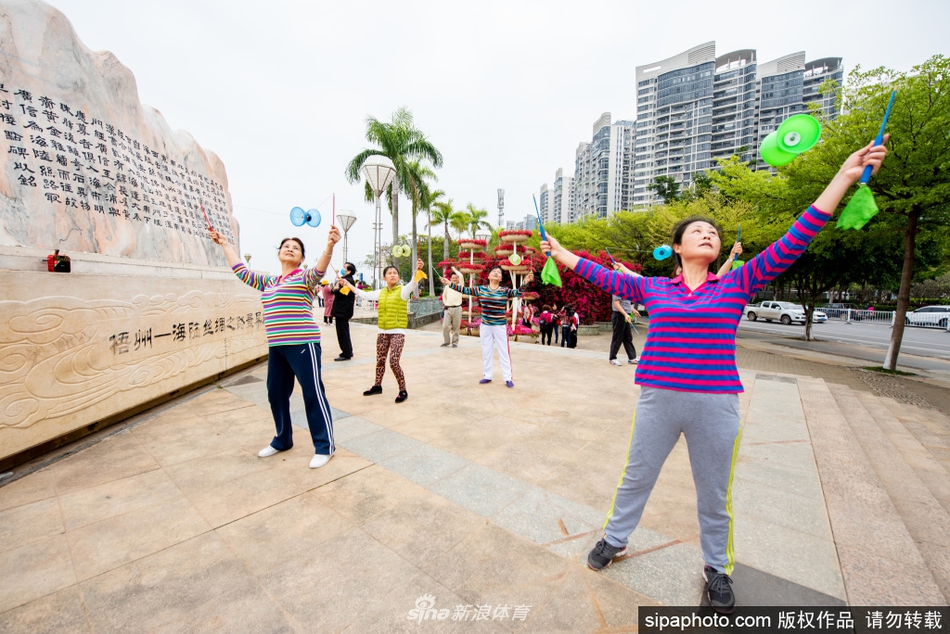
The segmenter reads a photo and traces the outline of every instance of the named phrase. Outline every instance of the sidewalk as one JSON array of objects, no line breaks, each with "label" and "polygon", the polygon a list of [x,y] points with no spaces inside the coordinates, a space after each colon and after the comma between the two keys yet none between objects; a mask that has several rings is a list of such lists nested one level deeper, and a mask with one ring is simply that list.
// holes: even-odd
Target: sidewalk
[{"label": "sidewalk", "polygon": [[[266,460],[255,456],[273,435],[263,364],[146,413],[0,489],[0,631],[31,632],[197,631],[324,632],[458,631],[463,632],[634,632],[638,605],[699,605],[702,584],[695,494],[684,440],[671,453],[624,559],[598,574],[585,567],[586,554],[595,542],[624,464],[637,388],[633,383],[634,367],[607,365],[604,350],[567,349],[512,342],[515,389],[506,389],[501,378],[481,387],[480,342],[463,336],[458,349],[440,347],[441,334],[411,331],[403,357],[410,399],[397,406],[394,378],[387,373],[382,396],[362,397],[373,379],[375,328],[353,324],[354,360],[334,364],[337,349],[332,328],[324,328],[323,376],[334,417],[338,452],[325,468],[309,470],[310,448],[299,390],[294,396],[295,448]],[[847,605],[851,591],[826,503],[825,479],[812,450],[807,411],[796,378],[745,366],[740,355],[744,433],[734,484],[737,565],[734,585],[740,605]]]}]

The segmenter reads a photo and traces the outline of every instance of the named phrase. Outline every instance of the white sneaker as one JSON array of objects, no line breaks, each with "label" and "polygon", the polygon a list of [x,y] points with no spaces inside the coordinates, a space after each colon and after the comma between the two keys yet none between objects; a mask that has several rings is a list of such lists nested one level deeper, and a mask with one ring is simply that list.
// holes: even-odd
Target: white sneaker
[{"label": "white sneaker", "polygon": [[320,454],[315,454],[309,464],[309,468],[314,469],[319,468],[327,464],[333,454],[328,455]]},{"label": "white sneaker", "polygon": [[619,360],[615,359],[613,359],[609,362],[613,365],[617,366],[621,366],[622,364]]},{"label": "white sneaker", "polygon": [[258,454],[259,457],[264,458],[272,456],[280,452],[276,449],[269,445],[261,450]]},{"label": "white sneaker", "polygon": [[636,357],[636,358],[628,360],[628,364],[638,364],[639,360],[639,357]]}]

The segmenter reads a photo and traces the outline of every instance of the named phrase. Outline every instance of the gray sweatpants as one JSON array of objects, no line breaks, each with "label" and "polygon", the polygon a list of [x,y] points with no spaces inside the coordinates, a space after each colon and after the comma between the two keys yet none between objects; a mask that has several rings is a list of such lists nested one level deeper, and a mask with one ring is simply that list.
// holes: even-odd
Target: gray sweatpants
[{"label": "gray sweatpants", "polygon": [[707,564],[730,575],[734,567],[733,522],[731,486],[741,435],[738,395],[684,392],[642,386],[635,413],[627,464],[605,524],[606,540],[615,547],[626,546],[630,535],[638,525],[647,501],[665,461],[681,435],[685,434],[696,493],[702,552]]}]

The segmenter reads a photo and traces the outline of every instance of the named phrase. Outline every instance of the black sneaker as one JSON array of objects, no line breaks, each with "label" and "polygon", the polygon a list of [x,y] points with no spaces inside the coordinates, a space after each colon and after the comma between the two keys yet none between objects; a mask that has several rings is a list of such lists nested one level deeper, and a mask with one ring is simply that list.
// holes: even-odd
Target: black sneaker
[{"label": "black sneaker", "polygon": [[366,396],[374,395],[383,393],[382,387],[378,385],[373,385],[370,389],[363,392],[363,395]]},{"label": "black sneaker", "polygon": [[606,567],[617,557],[625,553],[627,547],[614,547],[607,543],[606,539],[601,539],[589,553],[587,563],[591,569],[599,571]]},{"label": "black sneaker", "polygon": [[408,397],[407,391],[403,390],[401,390],[395,399],[395,403],[401,403],[405,401]]},{"label": "black sneaker", "polygon": [[733,582],[729,576],[707,565],[703,570],[703,576],[706,581],[706,595],[710,605],[716,612],[724,614],[730,614],[734,612],[735,606],[735,597],[731,585]]}]

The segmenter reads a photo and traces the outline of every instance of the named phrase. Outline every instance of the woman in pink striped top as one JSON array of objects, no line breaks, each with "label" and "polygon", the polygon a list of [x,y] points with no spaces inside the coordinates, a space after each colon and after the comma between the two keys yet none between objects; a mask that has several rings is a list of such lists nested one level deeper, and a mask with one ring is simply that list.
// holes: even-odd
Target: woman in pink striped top
[{"label": "woman in pink striped top", "polygon": [[664,462],[682,433],[686,437],[696,491],[707,598],[716,611],[732,613],[735,603],[731,576],[734,566],[731,484],[741,436],[738,396],[742,389],[735,362],[735,331],[748,298],[782,273],[801,255],[868,164],[877,172],[886,154],[886,148],[870,144],[850,156],[815,203],[792,225],[787,234],[740,268],[718,277],[709,270],[721,252],[720,232],[712,218],[690,217],[677,224],[673,232],[674,264],[683,271],[674,277],[637,277],[606,269],[563,248],[549,234],[541,249],[609,293],[646,305],[650,318],[649,329],[636,373],[636,383],[642,387],[635,411],[627,463],[605,523],[605,535],[588,555],[588,566],[599,571],[625,551],[629,536],[635,529]]}]

